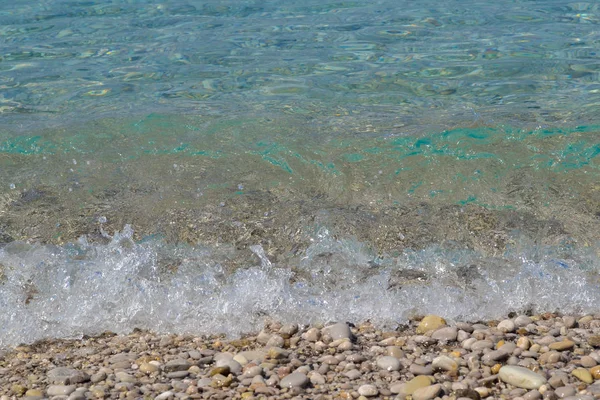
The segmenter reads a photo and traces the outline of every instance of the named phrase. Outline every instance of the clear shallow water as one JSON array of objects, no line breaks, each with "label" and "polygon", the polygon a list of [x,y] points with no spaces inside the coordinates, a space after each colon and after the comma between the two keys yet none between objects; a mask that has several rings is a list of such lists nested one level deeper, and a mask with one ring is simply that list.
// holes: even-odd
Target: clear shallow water
[{"label": "clear shallow water", "polygon": [[460,319],[494,318],[515,310],[597,312],[600,229],[600,128],[598,118],[598,60],[600,7],[592,2],[528,1],[492,4],[485,2],[301,2],[170,2],[164,6],[152,1],[74,2],[52,0],[34,5],[21,0],[0,6],[0,346],[50,337],[147,328],[163,332],[238,333],[258,328],[265,317],[304,322],[369,319],[392,327],[414,314],[433,312]]}]

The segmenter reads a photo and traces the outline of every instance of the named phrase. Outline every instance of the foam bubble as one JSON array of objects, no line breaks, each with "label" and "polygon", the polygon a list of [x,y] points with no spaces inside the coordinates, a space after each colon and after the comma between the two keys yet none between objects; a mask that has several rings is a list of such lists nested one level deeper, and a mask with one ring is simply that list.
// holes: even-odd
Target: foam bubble
[{"label": "foam bubble", "polygon": [[434,247],[405,253],[397,257],[377,257],[363,244],[351,239],[335,239],[325,228],[319,231],[311,245],[294,266],[272,263],[260,244],[251,247],[258,260],[249,258],[246,267],[231,272],[221,264],[218,251],[209,248],[169,245],[159,240],[133,241],[133,228],[126,226],[123,230],[112,235],[108,244],[90,244],[84,236],[76,243],[58,246],[12,242],[0,249],[0,347],[51,337],[76,337],[85,334],[97,334],[107,330],[123,333],[139,328],[162,332],[215,333],[222,332],[232,336],[259,329],[265,318],[304,323],[346,320],[358,322],[368,319],[381,326],[393,327],[415,314],[436,313],[451,319],[473,320],[499,317],[510,311],[527,309],[578,312],[592,311],[600,299],[596,286],[599,264],[596,256],[576,253],[559,259],[554,248],[540,248],[527,244],[508,252],[502,259],[485,258],[472,251]]}]

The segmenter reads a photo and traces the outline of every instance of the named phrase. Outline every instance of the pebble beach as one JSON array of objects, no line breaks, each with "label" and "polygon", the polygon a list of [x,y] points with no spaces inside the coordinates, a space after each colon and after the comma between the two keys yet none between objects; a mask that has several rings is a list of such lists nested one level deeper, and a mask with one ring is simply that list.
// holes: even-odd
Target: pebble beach
[{"label": "pebble beach", "polygon": [[600,315],[575,316],[547,313],[540,315],[513,315],[502,320],[471,323],[448,321],[434,314],[417,318],[393,331],[380,330],[368,322],[357,325],[341,322],[326,325],[304,326],[267,321],[263,330],[253,335],[230,340],[221,336],[163,335],[137,330],[127,335],[118,335],[108,332],[96,337],[76,339],[51,339],[3,350],[0,354],[0,400],[25,399],[81,400],[88,399],[290,399],[473,399],[600,399],[600,324]]}]

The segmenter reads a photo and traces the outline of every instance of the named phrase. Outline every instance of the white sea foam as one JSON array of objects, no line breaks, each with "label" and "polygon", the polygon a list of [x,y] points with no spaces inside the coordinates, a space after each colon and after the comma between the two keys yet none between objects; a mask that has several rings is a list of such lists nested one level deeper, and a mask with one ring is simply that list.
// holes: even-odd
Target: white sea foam
[{"label": "white sea foam", "polygon": [[501,259],[484,258],[472,251],[443,249],[435,247],[391,257],[375,258],[365,245],[350,239],[338,240],[323,229],[294,267],[271,263],[260,245],[251,247],[256,257],[248,258],[247,267],[229,273],[220,263],[216,249],[169,246],[158,239],[136,243],[132,239],[133,230],[126,226],[123,231],[115,233],[107,245],[89,244],[84,237],[76,243],[61,247],[13,242],[0,249],[1,280],[0,287],[0,347],[51,337],[75,337],[85,334],[97,334],[107,330],[125,334],[136,327],[160,332],[223,333],[234,335],[260,328],[265,318],[304,323],[344,320],[358,322],[370,319],[377,324],[393,327],[415,314],[436,313],[451,319],[469,320],[500,317],[510,311],[531,308],[540,311],[584,312],[594,310],[600,299],[596,284],[600,264],[594,255],[556,259],[553,249],[540,249],[530,245],[523,250],[510,251]]}]

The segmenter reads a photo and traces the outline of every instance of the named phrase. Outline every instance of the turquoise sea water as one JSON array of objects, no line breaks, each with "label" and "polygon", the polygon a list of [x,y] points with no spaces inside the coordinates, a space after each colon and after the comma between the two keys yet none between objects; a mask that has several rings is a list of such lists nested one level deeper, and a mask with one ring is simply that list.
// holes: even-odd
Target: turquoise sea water
[{"label": "turquoise sea water", "polygon": [[532,1],[190,1],[16,1],[0,3],[0,345],[111,331],[126,332],[138,327],[164,332],[239,333],[258,327],[266,317],[296,322],[371,321],[391,328],[416,314],[433,312],[458,319],[496,318],[512,311],[598,312],[600,253],[600,6],[596,2]]}]

